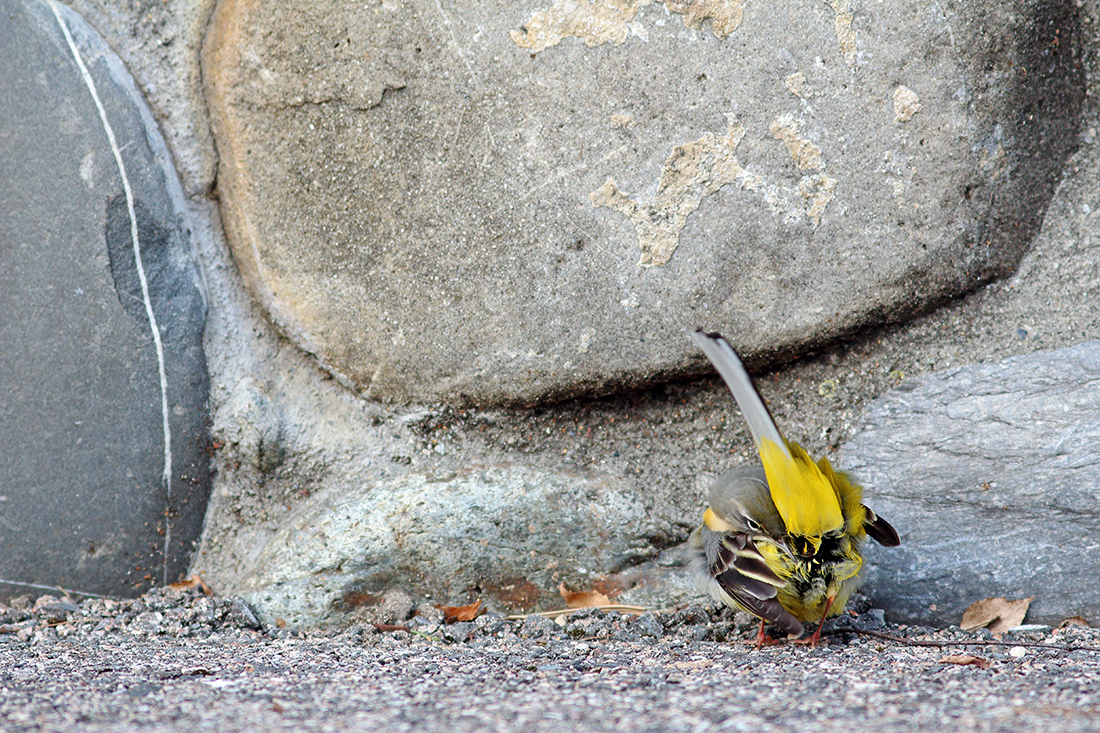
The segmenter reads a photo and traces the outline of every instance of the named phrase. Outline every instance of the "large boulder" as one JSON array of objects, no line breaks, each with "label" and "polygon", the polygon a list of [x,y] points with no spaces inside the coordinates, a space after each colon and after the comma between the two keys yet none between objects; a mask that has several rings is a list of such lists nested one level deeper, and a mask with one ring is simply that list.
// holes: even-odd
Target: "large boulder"
[{"label": "large boulder", "polygon": [[218,185],[232,251],[252,292],[283,332],[346,384],[365,395],[392,401],[522,404],[637,385],[708,368],[682,334],[687,327],[720,327],[751,364],[769,355],[799,352],[871,324],[902,319],[1012,269],[1036,232],[1065,158],[1074,145],[1084,89],[1078,46],[1078,10],[1073,0],[882,5],[841,0],[748,4],[733,0],[697,3],[645,0],[333,3],[220,0],[204,50],[205,77],[220,157]]}]

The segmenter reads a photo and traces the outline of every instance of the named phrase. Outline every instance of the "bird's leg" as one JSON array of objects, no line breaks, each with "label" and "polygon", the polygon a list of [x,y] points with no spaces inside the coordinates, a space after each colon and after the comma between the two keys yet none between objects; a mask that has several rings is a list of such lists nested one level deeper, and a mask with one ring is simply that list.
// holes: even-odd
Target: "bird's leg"
[{"label": "bird's leg", "polygon": [[765,645],[768,638],[765,633],[765,623],[763,618],[761,618],[757,635],[754,642],[756,648],[758,649]]},{"label": "bird's leg", "polygon": [[808,638],[804,640],[798,640],[794,643],[809,645],[810,647],[814,647],[822,642],[821,637],[822,629],[830,608],[835,599],[835,595],[828,595],[827,602],[818,626],[814,633]]},{"label": "bird's leg", "polygon": [[781,644],[783,642],[768,637],[765,633],[765,621],[762,617],[760,623],[757,636],[754,641],[754,645],[757,650],[764,646],[777,645]]}]

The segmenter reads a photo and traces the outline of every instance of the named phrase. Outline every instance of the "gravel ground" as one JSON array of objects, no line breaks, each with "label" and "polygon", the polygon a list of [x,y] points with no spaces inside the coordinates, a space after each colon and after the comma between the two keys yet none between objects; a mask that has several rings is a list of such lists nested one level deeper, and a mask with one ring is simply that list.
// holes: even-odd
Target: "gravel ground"
[{"label": "gravel ground", "polygon": [[[843,619],[843,626],[947,644],[931,648],[844,632],[839,624],[827,645],[815,648],[786,644],[755,649],[750,641],[756,627],[747,616],[695,606],[634,617],[586,608],[562,624],[541,616],[512,621],[491,614],[449,626],[419,615],[404,624],[410,630],[380,631],[369,622],[331,633],[262,628],[242,600],[204,596],[200,591],[161,589],[136,600],[17,599],[0,610],[0,731],[266,730],[535,731],[897,730],[940,728],[968,731],[1100,731],[1100,630],[1076,627],[1053,630],[1045,627],[1009,632],[998,645],[966,646],[958,642],[993,642],[988,631],[935,630],[886,624],[877,609]],[[945,655],[981,656],[988,667],[943,662]]]}]

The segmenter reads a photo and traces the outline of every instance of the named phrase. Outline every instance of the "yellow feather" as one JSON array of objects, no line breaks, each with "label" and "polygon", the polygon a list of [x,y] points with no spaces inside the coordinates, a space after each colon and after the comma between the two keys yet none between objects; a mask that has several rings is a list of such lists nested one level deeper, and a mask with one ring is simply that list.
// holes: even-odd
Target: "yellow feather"
[{"label": "yellow feather", "polygon": [[715,532],[730,532],[736,529],[733,525],[719,517],[709,506],[704,513],[704,523],[706,527]]},{"label": "yellow feather", "polygon": [[804,537],[813,542],[817,551],[822,535],[843,528],[845,523],[837,488],[833,484],[802,448],[795,443],[786,440],[789,453],[768,438],[761,438],[758,447],[773,501],[790,535]]},{"label": "yellow feather", "polygon": [[830,567],[832,578],[828,581],[811,565],[794,557],[774,543],[757,542],[756,546],[773,572],[787,583],[778,589],[778,600],[794,617],[803,622],[821,621],[830,597],[834,598],[829,609],[829,617],[838,615],[844,608],[850,596],[860,586],[857,577],[862,565],[862,559],[854,546],[845,538],[843,560]]},{"label": "yellow feather", "polygon": [[859,485],[853,484],[847,474],[835,471],[826,457],[822,457],[817,462],[818,467],[834,489],[840,502],[842,513],[846,520],[845,533],[851,536],[858,542],[863,540],[866,536],[864,525],[866,517],[866,510],[862,503],[862,490]]}]

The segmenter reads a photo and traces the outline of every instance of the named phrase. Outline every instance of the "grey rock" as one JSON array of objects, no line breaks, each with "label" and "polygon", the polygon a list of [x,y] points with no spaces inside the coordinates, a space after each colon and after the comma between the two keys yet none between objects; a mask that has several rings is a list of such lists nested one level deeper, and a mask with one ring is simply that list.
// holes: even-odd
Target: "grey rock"
[{"label": "grey rock", "polygon": [[827,628],[841,630],[848,629],[872,631],[882,630],[886,627],[885,610],[880,608],[872,608],[855,616],[843,614],[827,622]]},{"label": "grey rock", "polygon": [[467,642],[475,632],[476,628],[472,622],[457,622],[456,623],[444,626],[441,631],[441,635],[445,640],[453,642]]},{"label": "grey rock", "polygon": [[372,623],[385,624],[389,625],[402,624],[411,617],[414,611],[414,601],[408,593],[397,589],[391,589],[382,594],[377,604],[366,606],[356,615],[364,618]]},{"label": "grey rock", "polygon": [[842,465],[859,477],[866,490],[865,501],[900,531],[902,547],[882,549],[869,542],[865,593],[893,619],[940,625],[959,622],[967,605],[987,597],[1034,598],[1027,620],[1055,625],[1076,614],[1094,619],[1100,599],[1100,519],[1100,420],[1100,342],[1089,342],[1074,347],[952,369],[903,384],[871,405],[860,432],[844,447]]},{"label": "grey rock", "polygon": [[441,628],[441,624],[437,621],[420,616],[414,616],[409,622],[410,630],[416,631],[428,635],[436,634]]},{"label": "grey rock", "polygon": [[566,632],[573,638],[579,639],[588,638],[606,637],[619,630],[621,625],[616,622],[621,618],[617,613],[607,613],[598,608],[591,607],[580,609],[564,618]]},{"label": "grey rock", "polygon": [[491,635],[501,633],[510,628],[509,623],[502,615],[494,612],[490,612],[486,614],[478,617],[473,623],[475,631],[478,635]]},{"label": "grey rock", "polygon": [[424,0],[375,6],[228,0],[218,4],[203,57],[220,163],[218,185],[232,251],[252,292],[281,330],[345,384],[384,400],[524,404],[645,384],[707,368],[682,335],[690,327],[721,328],[751,363],[802,351],[875,323],[902,319],[1014,268],[1037,230],[1066,156],[1074,146],[1084,92],[1075,2],[984,2],[940,6],[799,0],[778,12],[769,4],[652,2],[485,2],[442,5]]},{"label": "grey rock", "polygon": [[55,620],[63,620],[75,613],[79,612],[80,607],[71,601],[59,600],[55,600],[44,604],[37,605],[35,610],[37,614],[48,619]]},{"label": "grey rock", "polygon": [[[651,517],[645,505],[620,481],[600,474],[548,470],[518,465],[494,465],[436,474],[412,473],[345,491],[319,494],[298,505],[262,548],[223,546],[218,552],[252,558],[235,582],[228,578],[212,581],[221,592],[241,594],[268,624],[279,618],[296,627],[345,622],[347,615],[375,606],[385,591],[399,588],[439,603],[466,603],[478,597],[490,606],[522,611],[561,604],[558,584],[585,589],[599,575],[616,571],[655,553],[654,540],[672,531]],[[205,557],[206,566],[217,567],[217,559]]]},{"label": "grey rock", "polygon": [[[700,601],[709,602],[710,596],[707,590],[701,586],[691,567],[691,549],[685,543],[664,550],[652,560],[636,565],[613,577],[624,590],[614,601],[621,604],[656,608],[667,607]],[[691,520],[698,521],[701,517],[701,509],[692,513]]]},{"label": "grey rock", "polygon": [[228,598],[228,618],[242,628],[248,628],[259,629],[262,625],[249,605],[244,599],[238,597]]},{"label": "grey rock", "polygon": [[665,629],[676,628],[693,627],[701,624],[705,624],[709,619],[709,613],[701,606],[693,604],[678,610],[664,623]]},{"label": "grey rock", "polygon": [[[418,604],[415,610],[416,616],[430,620],[436,623],[442,623],[444,619],[444,615],[441,609],[430,603],[425,602]],[[387,597],[395,592],[391,591],[386,594]]]},{"label": "grey rock", "polygon": [[[0,210],[0,408],[0,597],[57,586],[88,594],[134,595],[155,584],[176,580],[188,568],[201,527],[210,486],[207,422],[208,379],[202,341],[206,306],[180,185],[155,122],[126,70],[98,35],[65,5],[26,0],[1,0],[0,11]],[[106,125],[89,86],[95,89]]]},{"label": "grey rock", "polygon": [[652,611],[646,611],[638,616],[630,625],[642,636],[659,638],[664,634],[664,629],[660,621]]},{"label": "grey rock", "polygon": [[558,626],[555,621],[545,616],[537,614],[532,614],[525,619],[518,633],[521,638],[534,639],[551,636],[564,633],[562,627]]}]

